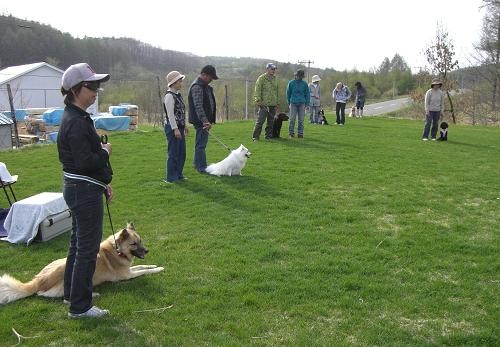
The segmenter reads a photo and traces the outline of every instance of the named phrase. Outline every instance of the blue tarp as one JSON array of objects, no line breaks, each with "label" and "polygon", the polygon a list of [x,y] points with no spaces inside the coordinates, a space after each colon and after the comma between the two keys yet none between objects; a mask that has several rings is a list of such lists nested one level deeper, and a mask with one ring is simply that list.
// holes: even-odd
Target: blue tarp
[{"label": "blue tarp", "polygon": [[52,132],[48,134],[47,134],[46,138],[46,142],[49,143],[53,143],[57,142],[57,140],[58,132]]},{"label": "blue tarp", "polygon": [[130,123],[130,116],[122,116],[102,115],[98,116],[92,117],[96,128],[105,130],[112,131],[128,130]]},{"label": "blue tarp", "polygon": [[[23,109],[17,109],[16,111],[15,109],[16,119],[18,121],[24,121],[24,120],[27,115],[27,111]],[[11,111],[2,111],[2,113],[12,119],[11,114],[12,114]]]},{"label": "blue tarp", "polygon": [[62,116],[63,116],[64,110],[63,108],[56,108],[45,111],[43,114],[43,120],[45,124],[51,126],[60,125]]},{"label": "blue tarp", "polygon": [[125,106],[110,106],[109,109],[110,113],[114,116],[121,116],[125,115],[128,110],[129,109]]}]

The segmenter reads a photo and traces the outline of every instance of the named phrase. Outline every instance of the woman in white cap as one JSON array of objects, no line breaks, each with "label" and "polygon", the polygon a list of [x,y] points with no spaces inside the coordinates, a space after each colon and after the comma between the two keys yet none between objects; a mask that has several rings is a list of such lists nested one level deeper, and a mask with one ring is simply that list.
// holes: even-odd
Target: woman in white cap
[{"label": "woman in white cap", "polygon": [[185,76],[177,71],[172,71],[167,74],[166,78],[169,90],[168,88],[164,98],[164,107],[166,114],[164,129],[167,138],[168,154],[166,164],[166,177],[164,181],[169,183],[185,179],[183,172],[186,156],[186,144],[185,137],[188,133],[185,120],[185,105],[180,90],[182,87],[182,83]]},{"label": "woman in white cap", "polygon": [[110,184],[113,172],[109,163],[112,147],[110,143],[102,144],[89,114],[86,110],[95,102],[101,83],[109,80],[110,74],[97,74],[87,63],[79,63],[69,67],[63,74],[61,91],[64,96],[65,108],[57,138],[57,144],[59,159],[62,164],[64,176],[63,196],[72,214],[73,229],[71,235],[64,276],[64,302],[69,303],[69,318],[101,317],[107,314],[109,310],[104,310],[92,305],[92,280],[95,269],[97,256],[102,236],[103,206],[103,194],[111,201],[112,193]]},{"label": "woman in white cap", "polygon": [[321,96],[320,87],[319,83],[321,79],[318,75],[313,75],[311,81],[309,85],[310,97],[310,123],[319,124],[319,118],[320,100]]},{"label": "woman in white cap", "polygon": [[427,141],[429,136],[430,131],[432,141],[435,141],[437,133],[439,120],[443,114],[445,102],[444,101],[444,94],[441,90],[442,84],[439,80],[433,80],[431,84],[431,88],[426,92],[425,97],[425,109],[426,119],[423,132],[422,139],[423,141]]}]

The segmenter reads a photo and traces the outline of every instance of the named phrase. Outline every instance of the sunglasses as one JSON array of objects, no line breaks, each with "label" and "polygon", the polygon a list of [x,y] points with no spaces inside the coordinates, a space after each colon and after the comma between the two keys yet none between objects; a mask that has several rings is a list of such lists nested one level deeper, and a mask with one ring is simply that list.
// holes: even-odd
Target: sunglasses
[{"label": "sunglasses", "polygon": [[101,90],[100,86],[100,82],[83,82],[83,84],[82,85],[88,89],[89,89],[96,92]]}]

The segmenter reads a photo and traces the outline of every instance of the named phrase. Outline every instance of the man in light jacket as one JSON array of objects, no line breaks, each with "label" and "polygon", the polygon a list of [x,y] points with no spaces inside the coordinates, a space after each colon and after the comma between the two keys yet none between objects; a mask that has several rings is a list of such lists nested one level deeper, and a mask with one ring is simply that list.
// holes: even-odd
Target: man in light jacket
[{"label": "man in light jacket", "polygon": [[317,74],[312,77],[312,81],[309,85],[310,99],[310,123],[318,124],[319,122],[320,96],[321,98],[320,87],[320,78]]}]

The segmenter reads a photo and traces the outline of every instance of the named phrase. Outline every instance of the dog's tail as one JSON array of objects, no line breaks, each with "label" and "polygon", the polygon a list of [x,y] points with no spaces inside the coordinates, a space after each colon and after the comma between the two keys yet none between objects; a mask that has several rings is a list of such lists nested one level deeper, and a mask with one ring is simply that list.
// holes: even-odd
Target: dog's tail
[{"label": "dog's tail", "polygon": [[7,274],[4,274],[0,279],[0,304],[6,304],[32,295],[36,293],[40,287],[40,283],[39,279],[35,277],[34,279],[26,283],[21,282]]}]

